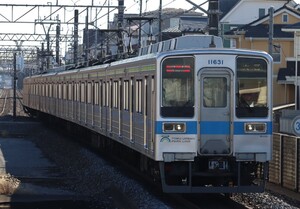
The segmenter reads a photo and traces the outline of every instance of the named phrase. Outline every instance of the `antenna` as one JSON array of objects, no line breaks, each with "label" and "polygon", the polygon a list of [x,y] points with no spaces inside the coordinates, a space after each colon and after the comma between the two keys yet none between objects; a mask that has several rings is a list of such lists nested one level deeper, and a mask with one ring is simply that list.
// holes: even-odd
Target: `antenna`
[{"label": "antenna", "polygon": [[211,38],[211,42],[209,46],[209,48],[216,48],[216,46],[214,40],[214,36],[212,34]]}]

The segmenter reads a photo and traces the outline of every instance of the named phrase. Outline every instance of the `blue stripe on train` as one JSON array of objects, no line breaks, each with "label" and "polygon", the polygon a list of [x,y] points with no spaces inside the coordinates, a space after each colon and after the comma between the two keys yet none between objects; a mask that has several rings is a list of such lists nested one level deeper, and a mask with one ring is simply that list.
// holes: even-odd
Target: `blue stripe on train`
[{"label": "blue stripe on train", "polygon": [[[200,122],[200,129],[201,134],[217,134],[215,135],[221,134],[219,135],[225,134],[229,134],[230,128],[230,124],[229,122],[219,121],[204,121]],[[197,122],[195,121],[185,121],[187,129],[185,133],[186,134],[197,134]],[[234,135],[242,135],[246,134],[247,135],[248,134],[244,132],[244,124],[247,122],[234,122]],[[163,123],[167,122],[165,121],[157,121],[156,124],[156,134],[164,134],[162,128],[163,130]],[[272,134],[272,122],[266,122],[267,124],[267,131],[265,134],[269,135]],[[172,123],[181,123],[184,121],[179,121],[173,122],[172,120]],[[167,133],[165,134],[169,134],[171,133]],[[179,133],[177,134],[181,134],[183,133]]]}]

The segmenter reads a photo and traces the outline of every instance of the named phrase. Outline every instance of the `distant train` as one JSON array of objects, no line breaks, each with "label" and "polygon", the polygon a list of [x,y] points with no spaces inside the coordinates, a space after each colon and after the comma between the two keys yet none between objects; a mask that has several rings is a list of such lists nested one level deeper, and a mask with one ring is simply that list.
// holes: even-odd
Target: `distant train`
[{"label": "distant train", "polygon": [[142,170],[149,172],[157,164],[163,191],[169,193],[218,193],[263,192],[268,173],[268,164],[272,156],[272,57],[265,52],[222,48],[222,41],[218,37],[202,35],[204,36],[186,36],[155,44],[141,50],[140,56],[100,65],[60,72],[53,72],[24,78],[23,101],[25,108],[32,112],[37,111],[52,115],[82,126],[124,145],[138,153]]}]

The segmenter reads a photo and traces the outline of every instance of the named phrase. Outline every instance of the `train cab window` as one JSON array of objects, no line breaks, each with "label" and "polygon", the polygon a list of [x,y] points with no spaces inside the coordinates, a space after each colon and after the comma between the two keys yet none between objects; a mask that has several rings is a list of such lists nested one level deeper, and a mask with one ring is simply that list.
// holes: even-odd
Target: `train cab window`
[{"label": "train cab window", "polygon": [[256,58],[252,58],[238,57],[237,60],[237,68],[236,103],[236,113],[237,117],[265,117],[268,115],[268,111],[267,94],[268,90],[267,83],[267,63],[264,59]]},{"label": "train cab window", "polygon": [[194,57],[173,57],[172,58],[168,58],[163,61],[161,67],[162,74],[161,93],[161,115],[164,117],[194,117]]}]

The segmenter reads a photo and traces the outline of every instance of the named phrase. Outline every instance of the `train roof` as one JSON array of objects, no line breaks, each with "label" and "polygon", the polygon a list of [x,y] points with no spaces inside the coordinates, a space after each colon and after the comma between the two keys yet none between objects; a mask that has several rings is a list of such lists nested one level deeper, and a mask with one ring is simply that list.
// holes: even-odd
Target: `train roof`
[{"label": "train roof", "polygon": [[143,47],[139,50],[139,56],[140,56],[148,54],[157,53],[168,51],[177,50],[189,49],[206,48],[212,48],[210,47],[219,48],[223,48],[223,42],[221,37],[210,35],[185,35],[187,36],[183,36],[171,39]]},{"label": "train roof", "polygon": [[[141,61],[155,59],[159,59],[164,57],[167,55],[177,54],[196,53],[194,54],[203,53],[219,53],[230,54],[234,53],[242,55],[245,54],[249,55],[249,51],[254,55],[260,55],[265,54],[267,57],[267,53],[262,51],[257,51],[245,49],[241,49],[223,48],[223,43],[221,37],[214,36],[210,35],[190,35],[186,36],[179,37],[158,43],[150,45],[141,49],[139,55],[135,57],[124,59],[119,60],[109,63],[91,66],[82,68],[68,70],[56,71],[58,70],[47,72],[47,73],[31,76],[32,77],[45,77],[53,75],[59,75],[76,73],[80,73],[80,72],[97,70],[120,65],[125,64]],[[272,59],[269,55],[270,59]]]}]

